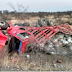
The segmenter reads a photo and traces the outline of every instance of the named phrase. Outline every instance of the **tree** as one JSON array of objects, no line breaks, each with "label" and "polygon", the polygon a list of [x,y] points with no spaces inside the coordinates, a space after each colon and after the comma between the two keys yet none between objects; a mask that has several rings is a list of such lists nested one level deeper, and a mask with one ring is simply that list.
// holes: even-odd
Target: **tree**
[{"label": "tree", "polygon": [[7,14],[8,16],[9,12],[8,10],[4,10],[3,13],[3,14]]},{"label": "tree", "polygon": [[[18,10],[16,10],[14,5],[10,2],[8,3],[7,4],[14,10],[16,18],[19,19],[25,20],[24,19],[24,17],[26,17],[25,13],[26,13],[29,6],[26,7],[26,8],[21,4],[17,4]],[[29,20],[28,14],[27,17]]]}]

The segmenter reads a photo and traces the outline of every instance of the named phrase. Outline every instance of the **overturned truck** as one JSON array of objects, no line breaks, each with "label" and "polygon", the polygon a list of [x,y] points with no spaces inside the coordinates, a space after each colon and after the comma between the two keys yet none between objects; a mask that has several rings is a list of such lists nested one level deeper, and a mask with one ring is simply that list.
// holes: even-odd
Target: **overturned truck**
[{"label": "overturned truck", "polygon": [[54,43],[51,38],[57,34],[58,32],[67,34],[72,35],[72,26],[66,23],[65,24],[50,26],[51,25],[40,27],[27,27],[21,26],[15,25],[17,26],[11,26],[11,23],[7,23],[6,21],[6,23],[8,27],[8,28],[5,28],[5,31],[7,29],[7,34],[9,35],[5,35],[2,31],[4,28],[1,27],[0,30],[0,54],[3,47],[7,41],[7,38],[11,39],[7,42],[9,42],[8,46],[9,44],[8,50],[9,48],[9,53],[15,51],[22,52],[20,53],[25,52],[31,48],[28,46],[36,47],[41,49],[47,52],[49,52],[48,49],[49,51],[48,47],[44,46],[48,43],[47,42],[51,40],[52,43]]}]

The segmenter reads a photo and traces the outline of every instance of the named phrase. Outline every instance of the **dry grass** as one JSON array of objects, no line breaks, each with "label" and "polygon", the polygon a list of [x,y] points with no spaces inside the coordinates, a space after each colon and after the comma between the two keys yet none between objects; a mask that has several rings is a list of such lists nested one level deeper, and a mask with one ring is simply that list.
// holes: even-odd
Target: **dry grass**
[{"label": "dry grass", "polygon": [[[72,25],[72,19],[70,15],[63,15],[58,17],[57,15],[55,18],[55,15],[50,15],[43,17],[47,19],[52,19],[55,25],[60,24],[67,22],[70,22]],[[13,17],[12,16],[11,20],[6,20],[9,22],[13,23],[13,24],[17,23],[21,23],[28,22],[30,23],[30,26],[35,25],[37,20],[41,18],[37,16],[38,17],[30,17],[27,19],[25,18],[24,20],[20,20]]]},{"label": "dry grass", "polygon": [[[4,52],[3,52],[1,57],[0,58],[0,64],[2,64],[2,66],[7,67],[7,66],[11,67],[15,67],[21,69],[22,70],[29,71],[27,70],[34,71],[32,70],[37,71],[54,71],[54,70],[56,71],[65,70],[63,71],[70,70],[68,71],[72,70],[72,59],[68,57],[64,56],[49,55],[48,54],[40,53],[32,53],[34,52],[27,53],[23,53],[18,55],[17,53],[14,53],[10,58],[8,53],[5,53],[9,51],[6,51],[8,47],[9,46],[5,46],[4,48]],[[64,23],[68,21],[72,21],[72,17],[70,20],[69,17],[71,16],[67,15],[69,16],[61,16],[58,18],[59,17],[56,18],[52,15],[48,16],[46,16],[44,17],[48,19],[49,18],[53,20],[54,24],[61,24],[63,21]],[[28,22],[30,23],[30,26],[35,25],[37,20],[41,18],[37,17],[29,17],[29,21],[28,19],[22,20],[15,19],[15,18],[11,20],[6,20],[9,22],[13,23],[13,24],[17,23],[21,23]],[[62,63],[58,63],[55,61],[60,60],[62,61]],[[57,65],[54,69],[53,64],[57,64]],[[14,61],[14,58],[17,58],[17,62]],[[31,58],[27,58],[27,55],[31,56],[29,57]],[[62,64],[63,68],[61,66]]]}]

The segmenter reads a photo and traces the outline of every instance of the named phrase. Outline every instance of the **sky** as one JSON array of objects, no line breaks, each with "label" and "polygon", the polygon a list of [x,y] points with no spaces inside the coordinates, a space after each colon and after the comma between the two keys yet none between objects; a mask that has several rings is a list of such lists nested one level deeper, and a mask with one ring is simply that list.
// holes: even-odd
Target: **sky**
[{"label": "sky", "polygon": [[[18,10],[18,5],[21,5],[26,8],[27,7],[28,7],[27,12],[51,12],[64,11],[71,11],[72,9],[72,0],[0,0],[0,10],[3,10],[14,11],[13,8],[8,5],[9,2],[12,3],[16,10]],[[21,11],[22,11],[22,10],[20,7]]]}]

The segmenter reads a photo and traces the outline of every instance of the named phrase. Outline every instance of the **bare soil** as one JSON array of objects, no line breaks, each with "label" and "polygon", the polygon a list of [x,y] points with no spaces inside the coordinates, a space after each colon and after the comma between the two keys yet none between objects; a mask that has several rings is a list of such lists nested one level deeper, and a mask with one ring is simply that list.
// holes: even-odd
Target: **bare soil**
[{"label": "bare soil", "polygon": [[[19,53],[19,54],[15,52],[11,54],[8,53],[8,45],[4,46],[4,47],[0,56],[0,70],[3,71],[72,71],[72,58],[64,55],[50,55],[40,51],[41,52],[33,52],[33,51],[26,53]],[[37,20],[41,18],[38,17],[30,17],[28,21],[28,19],[23,20],[19,20],[13,19],[15,20],[9,20],[11,21],[7,20],[7,21],[13,23],[11,24],[20,23],[29,22],[30,24],[30,26],[35,25]],[[61,21],[65,22],[69,20],[70,22],[72,19],[72,18],[69,18],[69,16],[61,16],[60,18],[56,18],[52,15],[51,17],[51,15],[47,17],[44,18],[49,18],[53,20],[56,25],[61,23]],[[58,63],[57,60],[63,61],[61,62],[63,63]],[[15,60],[16,58],[16,62]]]},{"label": "bare soil", "polygon": [[[72,58],[70,57],[68,57],[64,55],[65,56],[61,55],[52,55],[46,54],[43,52],[38,52],[34,53],[36,52],[21,53],[17,54],[16,52],[14,53],[12,53],[11,57],[10,54],[9,55],[6,51],[7,49],[5,49],[9,46],[5,46],[3,49],[3,51],[4,51],[6,52],[3,52],[1,55],[1,56],[0,60],[1,58],[0,63],[0,70],[3,71],[72,71]],[[57,61],[59,60],[63,62],[62,63],[58,63]],[[14,60],[17,59],[16,61]],[[28,56],[30,57],[27,57]]]}]

